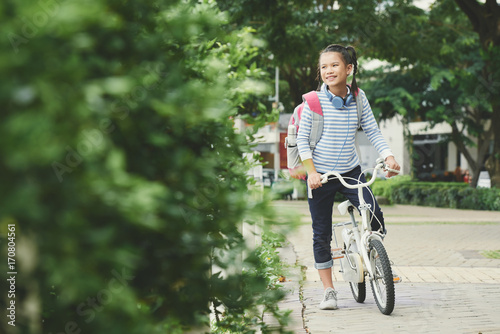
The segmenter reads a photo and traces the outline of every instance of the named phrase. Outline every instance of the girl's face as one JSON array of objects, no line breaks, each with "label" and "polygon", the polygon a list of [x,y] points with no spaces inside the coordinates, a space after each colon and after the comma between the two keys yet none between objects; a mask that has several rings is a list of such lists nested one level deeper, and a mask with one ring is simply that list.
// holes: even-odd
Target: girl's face
[{"label": "girl's face", "polygon": [[346,65],[341,54],[337,52],[329,52],[321,54],[319,62],[321,78],[323,82],[331,88],[337,86],[345,86],[347,83],[347,78],[352,70],[352,64]]}]

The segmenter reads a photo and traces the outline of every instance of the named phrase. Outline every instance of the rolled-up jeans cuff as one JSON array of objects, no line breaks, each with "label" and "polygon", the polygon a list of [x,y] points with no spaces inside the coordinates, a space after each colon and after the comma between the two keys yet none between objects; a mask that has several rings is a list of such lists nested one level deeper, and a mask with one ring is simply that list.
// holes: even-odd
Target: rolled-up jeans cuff
[{"label": "rolled-up jeans cuff", "polygon": [[327,269],[332,267],[333,265],[333,259],[330,260],[330,261],[322,263],[315,263],[314,265],[315,269]]}]

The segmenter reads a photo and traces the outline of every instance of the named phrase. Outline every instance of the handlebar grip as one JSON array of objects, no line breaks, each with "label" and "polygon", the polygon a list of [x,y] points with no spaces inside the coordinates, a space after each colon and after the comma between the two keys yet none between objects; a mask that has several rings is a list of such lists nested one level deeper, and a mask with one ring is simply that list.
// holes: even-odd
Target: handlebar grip
[{"label": "handlebar grip", "polygon": [[398,174],[402,173],[401,172],[400,170],[396,170],[391,168],[384,168],[384,171],[392,172]]}]

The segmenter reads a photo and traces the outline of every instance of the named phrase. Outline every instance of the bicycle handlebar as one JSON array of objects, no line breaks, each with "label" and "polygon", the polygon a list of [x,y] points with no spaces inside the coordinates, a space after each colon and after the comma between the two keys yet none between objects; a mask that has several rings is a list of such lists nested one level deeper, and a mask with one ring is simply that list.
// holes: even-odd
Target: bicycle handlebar
[{"label": "bicycle handlebar", "polygon": [[321,183],[328,183],[328,176],[334,176],[339,179],[340,182],[347,188],[356,189],[369,186],[375,182],[377,171],[381,169],[396,173],[400,173],[400,171],[398,170],[387,168],[383,159],[380,158],[376,160],[376,165],[373,170],[373,174],[369,181],[364,183],[360,183],[353,185],[347,183],[342,176],[338,172],[332,171],[326,173],[321,176]]}]

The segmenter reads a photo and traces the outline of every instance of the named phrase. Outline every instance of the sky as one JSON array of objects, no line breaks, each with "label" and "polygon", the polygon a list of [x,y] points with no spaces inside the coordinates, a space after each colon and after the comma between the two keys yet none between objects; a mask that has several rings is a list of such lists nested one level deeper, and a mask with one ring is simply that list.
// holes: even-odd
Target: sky
[{"label": "sky", "polygon": [[435,1],[433,0],[414,0],[413,3],[415,6],[425,10],[429,9],[430,5]]}]

